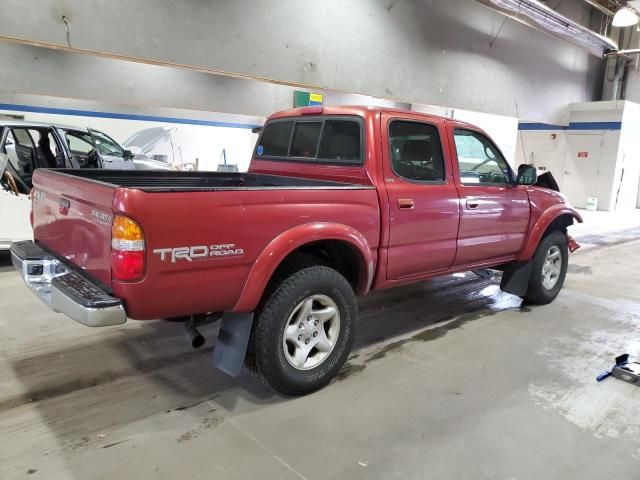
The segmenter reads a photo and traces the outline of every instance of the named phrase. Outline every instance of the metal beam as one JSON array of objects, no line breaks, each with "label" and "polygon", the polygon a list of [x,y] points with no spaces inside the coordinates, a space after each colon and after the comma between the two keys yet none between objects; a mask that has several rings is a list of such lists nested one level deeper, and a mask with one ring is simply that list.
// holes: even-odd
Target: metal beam
[{"label": "metal beam", "polygon": [[568,42],[586,50],[593,55],[601,57],[610,51],[619,49],[617,44],[608,38],[604,37],[548,7],[537,0],[475,0],[493,9],[514,20]]},{"label": "metal beam", "polygon": [[602,13],[608,16],[614,17],[615,13],[616,12],[614,12],[595,1],[593,0],[583,0],[583,1]]}]

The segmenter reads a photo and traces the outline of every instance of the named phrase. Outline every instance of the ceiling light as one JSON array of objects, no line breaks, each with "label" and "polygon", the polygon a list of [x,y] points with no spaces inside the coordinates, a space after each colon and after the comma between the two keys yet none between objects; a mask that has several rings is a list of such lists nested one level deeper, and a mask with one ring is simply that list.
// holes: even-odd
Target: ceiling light
[{"label": "ceiling light", "polygon": [[639,18],[635,11],[628,7],[621,7],[616,13],[611,24],[615,27],[626,27],[634,25],[639,22]]}]

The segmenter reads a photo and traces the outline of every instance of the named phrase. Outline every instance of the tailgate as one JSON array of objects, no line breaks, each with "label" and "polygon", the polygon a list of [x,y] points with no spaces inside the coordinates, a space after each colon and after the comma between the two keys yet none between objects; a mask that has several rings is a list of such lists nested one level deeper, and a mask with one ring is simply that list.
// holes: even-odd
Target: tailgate
[{"label": "tailgate", "polygon": [[57,171],[37,169],[33,176],[33,217],[34,239],[42,245],[57,254],[66,258],[72,263],[83,269],[92,277],[101,282],[107,287],[111,287],[111,269],[110,264],[111,244],[112,206],[115,187],[97,182],[76,177]]}]

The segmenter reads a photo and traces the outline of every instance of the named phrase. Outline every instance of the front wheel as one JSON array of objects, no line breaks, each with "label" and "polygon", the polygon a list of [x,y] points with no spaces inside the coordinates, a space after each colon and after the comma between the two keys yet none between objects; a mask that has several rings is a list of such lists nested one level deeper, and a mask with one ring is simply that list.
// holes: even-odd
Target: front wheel
[{"label": "front wheel", "polygon": [[532,261],[532,272],[527,292],[524,299],[533,304],[548,304],[554,300],[562,288],[566,275],[568,264],[568,250],[566,237],[561,231],[554,231],[543,238],[537,248]]},{"label": "front wheel", "polygon": [[250,344],[255,368],[262,379],[275,390],[286,395],[299,395],[312,392],[327,384],[343,365],[350,351],[354,336],[354,328],[357,306],[353,290],[345,278],[333,269],[322,266],[313,266],[294,273],[284,280],[270,295],[261,309],[254,327]]}]

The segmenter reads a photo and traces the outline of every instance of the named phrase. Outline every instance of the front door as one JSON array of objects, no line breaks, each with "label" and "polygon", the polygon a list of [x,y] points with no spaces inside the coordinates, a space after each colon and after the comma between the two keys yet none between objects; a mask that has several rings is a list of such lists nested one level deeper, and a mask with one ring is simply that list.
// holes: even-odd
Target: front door
[{"label": "front door", "polygon": [[444,159],[448,148],[441,141],[445,134],[442,124],[429,123],[419,116],[384,114],[382,118],[382,129],[389,134],[383,136],[383,172],[388,198],[389,231],[387,269],[387,278],[393,280],[447,270],[454,260],[459,216],[457,192],[450,169]]},{"label": "front door", "polygon": [[450,124],[448,128],[454,142],[453,148],[457,166],[456,179],[458,185],[460,201],[460,219],[455,266],[476,264],[515,257],[522,249],[528,232],[530,213],[529,198],[525,187],[515,185],[514,174],[501,153],[491,140],[483,134],[461,125]]}]

